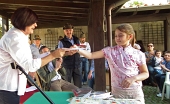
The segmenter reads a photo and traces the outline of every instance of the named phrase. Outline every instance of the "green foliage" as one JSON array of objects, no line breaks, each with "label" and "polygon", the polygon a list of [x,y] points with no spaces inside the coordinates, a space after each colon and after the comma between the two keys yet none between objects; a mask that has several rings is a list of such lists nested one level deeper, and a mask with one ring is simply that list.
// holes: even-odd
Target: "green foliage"
[{"label": "green foliage", "polygon": [[143,2],[138,1],[134,1],[130,3],[130,6],[140,6],[144,4]]}]

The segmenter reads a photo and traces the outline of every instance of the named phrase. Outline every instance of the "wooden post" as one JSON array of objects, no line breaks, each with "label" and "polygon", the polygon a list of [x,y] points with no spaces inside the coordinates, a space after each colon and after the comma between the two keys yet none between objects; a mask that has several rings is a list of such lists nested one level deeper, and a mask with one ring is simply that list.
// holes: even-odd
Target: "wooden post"
[{"label": "wooden post", "polygon": [[[89,35],[89,42],[92,48],[92,51],[98,51],[102,49],[103,47],[104,49],[104,40],[103,23],[103,18],[105,9],[104,8],[105,0],[93,0],[92,3],[93,6],[91,6],[91,14],[90,14],[91,16],[89,17],[90,19],[88,27]],[[105,73],[104,58],[100,59],[95,59],[95,89],[97,91],[105,91],[106,89],[106,77]]]},{"label": "wooden post", "polygon": [[170,43],[170,18],[169,20],[170,15],[169,17],[168,15],[166,20],[164,20],[164,49],[169,51],[170,49],[170,47],[168,46]]}]

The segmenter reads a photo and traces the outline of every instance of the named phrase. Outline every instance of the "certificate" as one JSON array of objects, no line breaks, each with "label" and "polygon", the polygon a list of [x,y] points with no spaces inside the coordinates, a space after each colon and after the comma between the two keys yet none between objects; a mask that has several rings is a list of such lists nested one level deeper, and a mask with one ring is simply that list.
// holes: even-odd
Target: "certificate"
[{"label": "certificate", "polygon": [[86,48],[61,48],[64,49],[66,51],[77,50],[77,51],[80,50],[84,50]]}]

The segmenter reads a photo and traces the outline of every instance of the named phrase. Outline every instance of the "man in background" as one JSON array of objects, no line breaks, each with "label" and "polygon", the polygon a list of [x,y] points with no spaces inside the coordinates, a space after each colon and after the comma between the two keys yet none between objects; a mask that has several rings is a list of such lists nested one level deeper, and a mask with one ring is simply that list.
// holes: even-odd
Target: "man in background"
[{"label": "man in background", "polygon": [[[58,42],[62,39],[63,39],[63,36],[59,36],[58,38]],[[57,44],[55,48],[56,50],[58,48],[58,44]]]},{"label": "man in background", "polygon": [[[38,74],[40,78],[41,83],[43,90],[47,91],[51,90],[49,91],[70,91],[75,90],[79,87],[77,87],[71,83],[66,81],[65,80],[65,69],[61,66],[62,62],[62,58],[58,58],[58,59],[53,60],[46,65],[42,67],[38,70],[37,71]],[[49,48],[45,46],[42,46],[40,49],[40,51],[41,57],[45,57],[46,54],[47,56],[50,52]]]},{"label": "man in background", "polygon": [[[63,66],[66,70],[66,79],[67,81],[71,82],[72,78],[73,78],[74,84],[75,85],[80,88],[82,87],[81,80],[82,79],[82,75],[80,67],[80,54],[78,53],[73,54],[72,52],[65,52],[65,54],[63,58],[63,64],[62,64]],[[74,45],[80,45],[79,39],[75,36],[73,34],[73,25],[69,24],[71,23],[66,23],[63,27],[64,35],[65,35],[63,39],[60,40],[58,44],[58,48],[69,48],[73,46]]]},{"label": "man in background", "polygon": [[[80,67],[81,71],[82,73],[83,71],[82,79],[82,83],[85,84],[87,83],[87,78],[89,70],[89,60],[83,56],[81,54],[80,58],[81,56],[81,69]],[[87,42],[86,41],[86,37],[84,33],[82,35],[81,33],[79,40],[80,38],[80,48],[81,48],[88,51],[89,52],[91,52],[91,48],[89,43]]]},{"label": "man in background", "polygon": [[144,81],[146,85],[147,84],[148,84],[152,86],[156,86],[155,82],[154,81],[154,74],[155,76],[154,72],[154,68],[152,64],[152,60],[155,55],[155,52],[153,43],[148,43],[147,46],[148,49],[145,53],[146,60],[147,66],[149,73],[149,78]]},{"label": "man in background", "polygon": [[[43,46],[41,43],[41,39],[39,35],[34,35],[33,42],[30,46],[30,47],[32,54],[33,59],[41,58],[40,57],[39,49]],[[31,72],[27,73],[31,76],[32,76],[33,80],[36,74],[35,73],[35,72]]]},{"label": "man in background", "polygon": [[30,46],[32,53],[34,59],[39,57],[40,53],[39,52],[39,48],[40,50],[41,46],[43,46],[41,43],[41,37],[40,39],[39,35],[34,35],[34,37],[33,42]]}]

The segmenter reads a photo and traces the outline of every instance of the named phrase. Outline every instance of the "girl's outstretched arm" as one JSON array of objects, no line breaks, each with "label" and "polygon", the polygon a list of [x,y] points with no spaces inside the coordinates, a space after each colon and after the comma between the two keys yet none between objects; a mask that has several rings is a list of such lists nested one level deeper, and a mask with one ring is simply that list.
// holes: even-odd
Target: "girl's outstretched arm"
[{"label": "girl's outstretched arm", "polygon": [[89,52],[85,50],[79,50],[78,53],[89,59],[93,59],[102,58],[104,57],[104,52],[102,50],[94,52]]}]

